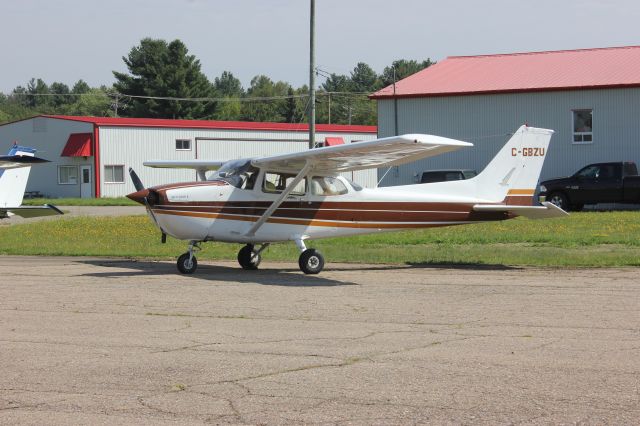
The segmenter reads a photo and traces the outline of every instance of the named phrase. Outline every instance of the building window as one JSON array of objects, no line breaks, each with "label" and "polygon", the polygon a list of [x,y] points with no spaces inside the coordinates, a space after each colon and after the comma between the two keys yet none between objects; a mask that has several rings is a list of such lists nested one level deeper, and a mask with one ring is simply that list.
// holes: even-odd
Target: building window
[{"label": "building window", "polygon": [[58,166],[58,184],[63,185],[76,185],[78,182],[78,166]]},{"label": "building window", "polygon": [[573,110],[573,143],[593,143],[592,113],[592,109],[581,109],[579,110]]},{"label": "building window", "polygon": [[189,139],[177,139],[176,142],[176,150],[191,150],[191,140]]},{"label": "building window", "polygon": [[124,183],[124,165],[105,165],[104,170],[104,183]]}]

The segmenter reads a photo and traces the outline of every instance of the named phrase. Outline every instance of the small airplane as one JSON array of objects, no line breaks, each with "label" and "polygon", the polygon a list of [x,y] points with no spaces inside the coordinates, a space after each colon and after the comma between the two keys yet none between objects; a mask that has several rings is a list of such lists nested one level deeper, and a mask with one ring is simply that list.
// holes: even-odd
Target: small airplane
[{"label": "small airplane", "polygon": [[42,206],[21,206],[30,170],[32,164],[44,163],[49,161],[35,156],[36,149],[17,145],[15,142],[8,154],[0,156],[0,219],[4,219],[14,215],[16,215],[27,218],[63,214],[58,208],[52,205],[46,204]]},{"label": "small airplane", "polygon": [[[197,171],[199,181],[173,184],[145,188],[131,167],[129,172],[137,192],[127,195],[131,199],[145,205],[149,216],[162,233],[162,242],[166,242],[166,235],[189,241],[187,252],[178,257],[177,268],[181,273],[192,274],[198,266],[194,253],[202,242],[215,241],[245,244],[237,256],[240,267],[249,270],[257,269],[264,249],[274,242],[294,241],[300,251],[299,267],[305,274],[317,274],[324,268],[324,257],[319,251],[307,247],[306,240],[333,237],[504,220],[520,216],[536,219],[563,216],[568,213],[548,202],[535,206],[534,194],[553,131],[525,126],[519,128],[483,171],[475,177],[466,180],[365,189],[345,178],[339,173],[357,170],[394,166],[472,146],[471,143],[430,135],[410,134],[268,157],[223,161],[194,160],[188,161],[146,161],[144,166],[166,168],[189,168]],[[205,173],[213,170],[217,171],[207,179]]]}]

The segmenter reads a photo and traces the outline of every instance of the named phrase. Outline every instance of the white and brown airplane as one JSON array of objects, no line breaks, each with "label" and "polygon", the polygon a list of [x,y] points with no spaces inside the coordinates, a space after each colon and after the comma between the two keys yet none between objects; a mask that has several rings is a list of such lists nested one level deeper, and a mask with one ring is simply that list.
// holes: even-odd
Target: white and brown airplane
[{"label": "white and brown airplane", "polygon": [[[324,259],[320,252],[306,246],[306,240],[419,228],[425,228],[503,220],[521,216],[535,219],[567,215],[564,211],[547,202],[535,206],[534,194],[553,130],[521,126],[482,172],[472,179],[456,181],[365,189],[343,177],[339,173],[364,169],[394,166],[472,146],[466,142],[430,135],[410,134],[345,145],[321,148],[288,154],[224,162],[203,160],[183,161],[148,161],[144,166],[172,168],[189,168],[197,170],[200,181],[158,186],[146,189],[131,168],[130,173],[137,191],[127,196],[146,206],[149,215],[162,234],[163,243],[167,235],[189,241],[188,250],[178,258],[177,266],[180,272],[190,274],[197,269],[197,261],[194,252],[201,242],[216,241],[246,244],[238,253],[238,261],[243,269],[257,269],[264,249],[272,242],[294,241],[300,250],[299,267],[306,274],[317,274],[323,269]],[[205,171],[217,170],[206,180]]]}]

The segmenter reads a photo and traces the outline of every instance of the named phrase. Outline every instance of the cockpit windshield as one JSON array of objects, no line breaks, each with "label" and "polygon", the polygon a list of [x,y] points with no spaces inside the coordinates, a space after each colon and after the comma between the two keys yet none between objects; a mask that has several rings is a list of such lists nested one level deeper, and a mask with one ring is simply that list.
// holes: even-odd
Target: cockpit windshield
[{"label": "cockpit windshield", "polygon": [[223,180],[235,187],[249,190],[253,188],[258,175],[259,169],[253,166],[250,159],[240,159],[227,162],[224,165],[208,178],[208,180]]}]

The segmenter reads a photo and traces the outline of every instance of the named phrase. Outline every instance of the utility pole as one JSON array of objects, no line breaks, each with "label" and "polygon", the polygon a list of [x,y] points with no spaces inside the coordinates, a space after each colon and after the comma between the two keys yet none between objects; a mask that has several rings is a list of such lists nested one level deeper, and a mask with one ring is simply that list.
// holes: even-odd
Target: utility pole
[{"label": "utility pole", "polygon": [[331,94],[329,91],[328,96],[328,124],[331,124]]},{"label": "utility pole", "polygon": [[398,100],[396,96],[396,69],[395,64],[392,64],[393,70],[393,85],[394,107],[394,135],[398,135],[399,132],[398,127]]},{"label": "utility pole", "polygon": [[316,113],[315,84],[315,0],[310,0],[310,60],[309,83],[310,97],[309,120],[309,148],[312,149],[315,145],[315,117]]}]

